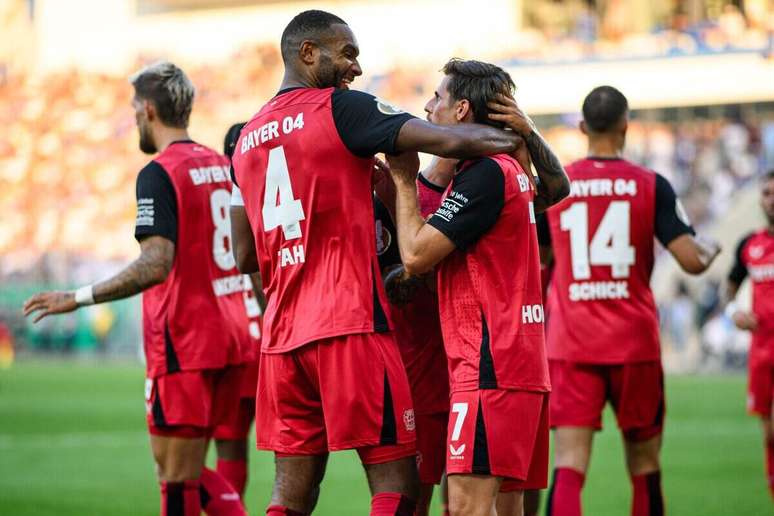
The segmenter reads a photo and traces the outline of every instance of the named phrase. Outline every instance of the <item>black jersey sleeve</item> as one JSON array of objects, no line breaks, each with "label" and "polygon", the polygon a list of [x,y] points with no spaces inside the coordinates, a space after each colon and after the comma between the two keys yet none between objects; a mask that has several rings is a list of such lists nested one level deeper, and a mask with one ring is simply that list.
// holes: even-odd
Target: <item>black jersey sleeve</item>
[{"label": "black jersey sleeve", "polygon": [[503,171],[495,161],[484,157],[456,175],[453,181],[451,190],[439,208],[430,218],[427,223],[439,230],[445,235],[460,249],[465,249],[474,243],[495,224],[504,206],[505,178]]},{"label": "black jersey sleeve", "polygon": [[666,247],[670,243],[676,238],[685,234],[695,235],[695,232],[691,225],[686,213],[675,192],[668,180],[659,174],[656,174],[655,201],[655,221],[654,228],[656,237],[662,245]]},{"label": "black jersey sleeve", "polygon": [[170,178],[162,166],[154,161],[152,161],[139,172],[136,185],[137,213],[135,227],[135,238],[139,241],[146,237],[155,235],[164,237],[175,243],[177,238],[177,203],[175,191]]},{"label": "black jersey sleeve", "polygon": [[547,214],[544,212],[538,214],[536,218],[536,226],[539,245],[544,246],[551,246],[551,240],[550,227]]},{"label": "black jersey sleeve", "polygon": [[400,264],[401,260],[398,246],[397,231],[389,211],[378,197],[379,196],[373,195],[374,211],[374,215],[376,227],[376,248],[380,269],[383,270],[387,267]]},{"label": "black jersey sleeve", "polygon": [[745,262],[743,256],[744,249],[752,235],[752,233],[745,236],[738,244],[736,248],[734,262],[728,276],[728,280],[739,285],[744,281],[748,274],[748,270]]},{"label": "black jersey sleeve", "polygon": [[388,153],[394,153],[398,133],[405,122],[415,117],[398,109],[370,94],[353,90],[339,89],[334,91],[331,98],[334,123],[339,135],[347,148],[357,156],[367,158],[381,152]]}]

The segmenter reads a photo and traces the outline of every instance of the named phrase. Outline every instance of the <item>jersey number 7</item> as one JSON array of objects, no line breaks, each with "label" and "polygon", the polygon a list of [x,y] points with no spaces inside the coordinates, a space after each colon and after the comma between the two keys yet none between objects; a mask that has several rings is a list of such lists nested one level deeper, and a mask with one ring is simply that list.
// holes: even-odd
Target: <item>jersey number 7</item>
[{"label": "jersey number 7", "polygon": [[560,220],[561,230],[570,232],[570,246],[573,276],[577,280],[591,279],[591,266],[610,265],[612,278],[616,279],[629,278],[630,268],[635,262],[635,249],[630,244],[630,203],[626,201],[612,201],[605,212],[593,237],[589,242],[588,202],[577,202],[561,213]]}]

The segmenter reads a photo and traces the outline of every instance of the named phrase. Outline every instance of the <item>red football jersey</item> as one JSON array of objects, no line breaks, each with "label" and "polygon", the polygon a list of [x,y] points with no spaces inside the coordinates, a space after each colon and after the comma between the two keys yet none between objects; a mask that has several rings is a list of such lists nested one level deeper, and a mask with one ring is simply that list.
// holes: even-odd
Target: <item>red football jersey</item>
[{"label": "red football jersey", "polygon": [[739,283],[748,275],[752,284],[752,310],[756,317],[758,324],[757,329],[752,334],[752,344],[750,352],[750,360],[765,360],[774,361],[774,235],[767,230],[763,229],[752,234],[743,241],[738,250],[735,271],[741,267],[743,272],[730,278]]},{"label": "red football jersey", "polygon": [[[281,92],[247,123],[241,134],[232,159],[234,171],[254,234],[262,279],[269,304],[264,315],[262,350],[268,353],[287,352],[315,340],[342,335],[390,330],[387,307],[376,254],[371,182],[374,151],[392,149],[399,125],[390,123],[390,117],[404,121],[411,117],[400,114],[367,94],[346,90],[297,88]],[[388,122],[371,124],[380,127],[391,125],[390,133],[371,138],[376,144],[365,143],[358,154],[344,141],[343,128],[345,124],[355,125],[362,119],[375,120],[380,115]],[[336,99],[361,102],[353,109],[337,111]],[[354,117],[356,109],[362,109],[363,117]],[[353,141],[363,129],[347,141]]]},{"label": "red football jersey", "polygon": [[[231,250],[229,210],[231,185],[228,160],[211,149],[193,142],[186,141],[172,143],[142,171],[143,183],[138,177],[138,210],[136,236],[140,237],[158,234],[175,240],[175,257],[171,271],[164,282],[143,292],[143,334],[148,373],[151,377],[182,370],[217,368],[242,362],[240,346],[249,339],[245,300],[249,295],[249,282],[237,271]],[[160,191],[149,185],[154,181],[158,184],[170,184],[174,195],[170,201],[162,204]],[[166,212],[173,220],[171,229],[164,229],[160,218]]]},{"label": "red football jersey", "polygon": [[512,389],[544,392],[550,390],[544,336],[539,253],[533,205],[534,192],[530,181],[515,159],[504,154],[469,162],[463,163],[450,185],[442,205],[427,222],[453,240],[458,247],[438,265],[438,289],[443,338],[448,358],[452,392],[479,389]]},{"label": "red football jersey", "polygon": [[548,299],[548,317],[547,337],[549,358],[579,362],[607,364],[660,359],[658,315],[650,284],[654,258],[656,194],[656,173],[621,159],[589,159],[579,160],[565,168],[572,184],[570,196],[547,212],[555,264]]}]

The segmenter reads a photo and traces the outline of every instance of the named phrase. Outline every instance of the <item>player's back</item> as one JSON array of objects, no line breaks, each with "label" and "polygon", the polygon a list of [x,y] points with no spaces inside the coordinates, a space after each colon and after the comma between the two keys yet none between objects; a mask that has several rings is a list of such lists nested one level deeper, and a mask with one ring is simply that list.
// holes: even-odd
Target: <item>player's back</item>
[{"label": "player's back", "polygon": [[[452,391],[493,388],[547,391],[549,386],[544,340],[543,313],[540,285],[540,266],[533,205],[534,191],[528,178],[514,158],[504,154],[482,159],[494,161],[502,173],[504,184],[501,210],[495,224],[466,249],[457,249],[441,262],[438,272],[438,285],[444,342],[449,359]],[[454,218],[456,209],[470,202],[454,190],[462,174],[479,172],[471,167],[470,171],[463,169],[457,173],[442,207],[430,220],[431,225],[436,217]]]},{"label": "player's back", "polygon": [[[148,172],[167,177],[173,188],[176,220],[175,257],[171,271],[164,282],[143,292],[144,339],[150,375],[186,370],[216,368],[239,362],[239,343],[247,338],[248,324],[244,306],[245,279],[236,269],[230,245],[230,221],[228,215],[231,185],[228,160],[211,149],[191,141],[179,141],[170,145],[154,159]],[[142,217],[158,217],[152,199],[139,199],[138,225]]]},{"label": "player's back", "polygon": [[296,88],[280,92],[243,129],[233,157],[234,171],[241,190],[255,238],[260,268],[268,300],[264,321],[262,347],[265,352],[284,352],[315,340],[333,336],[387,330],[386,301],[381,283],[375,249],[375,233],[371,190],[372,186],[373,156],[363,157],[354,154],[344,143],[337,129],[332,110],[333,88],[323,89]]},{"label": "player's back", "polygon": [[566,168],[571,184],[570,196],[547,212],[555,264],[548,300],[548,358],[593,363],[614,363],[658,359],[660,355],[656,306],[649,284],[654,261],[655,214],[656,206],[656,173],[622,159],[589,158],[574,162]]}]

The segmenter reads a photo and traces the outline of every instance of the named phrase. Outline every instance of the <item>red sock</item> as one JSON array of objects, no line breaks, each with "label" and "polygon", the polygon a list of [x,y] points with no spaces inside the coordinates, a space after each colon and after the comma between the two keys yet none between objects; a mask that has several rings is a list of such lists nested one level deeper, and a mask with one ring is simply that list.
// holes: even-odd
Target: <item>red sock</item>
[{"label": "red sock", "polygon": [[204,468],[200,476],[201,492],[201,506],[205,513],[210,516],[247,516],[247,513],[241,501],[239,494],[226,479],[216,472],[208,468]]},{"label": "red sock", "polygon": [[248,471],[246,460],[236,460],[218,459],[217,462],[216,471],[229,482],[240,495],[243,496],[247,480]]},{"label": "red sock", "polygon": [[767,483],[771,496],[774,497],[774,440],[769,440],[766,445],[766,463]]},{"label": "red sock", "polygon": [[569,468],[555,468],[553,479],[548,497],[546,513],[547,516],[581,516],[582,512],[581,505],[581,493],[585,478],[584,474],[576,470]]},{"label": "red sock", "polygon": [[631,511],[631,516],[660,516],[664,515],[663,500],[661,489],[660,474],[659,470],[648,474],[632,476],[631,479],[633,486],[633,497]]},{"label": "red sock", "polygon": [[190,480],[182,482],[161,482],[161,516],[200,516],[201,510],[199,489],[201,483],[197,480]]},{"label": "red sock", "polygon": [[283,506],[277,505],[272,505],[267,508],[266,513],[267,516],[305,516],[305,514],[288,508]]},{"label": "red sock", "polygon": [[376,494],[372,498],[370,516],[414,516],[416,502],[398,493],[385,492]]}]

